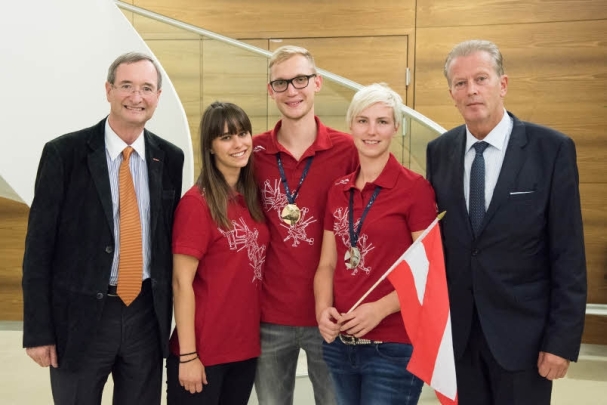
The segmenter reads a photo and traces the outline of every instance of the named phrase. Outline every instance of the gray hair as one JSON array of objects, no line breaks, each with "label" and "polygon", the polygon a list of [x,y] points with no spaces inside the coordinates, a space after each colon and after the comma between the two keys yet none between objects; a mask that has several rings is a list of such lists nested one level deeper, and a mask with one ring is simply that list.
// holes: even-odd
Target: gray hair
[{"label": "gray hair", "polygon": [[384,83],[374,83],[357,91],[352,100],[346,114],[346,124],[351,127],[354,118],[367,108],[377,103],[381,103],[392,109],[395,126],[401,126],[403,117],[403,102],[401,96]]},{"label": "gray hair", "polygon": [[304,56],[310,63],[313,69],[314,73],[316,73],[316,67],[314,59],[310,52],[306,48],[290,45],[286,45],[278,48],[274,51],[269,60],[269,66],[270,70],[275,64],[281,63],[289,59],[294,56],[299,55]]},{"label": "gray hair", "polygon": [[498,76],[504,75],[503,58],[498,46],[492,42],[485,40],[468,40],[458,44],[451,50],[446,59],[444,67],[444,75],[450,85],[449,69],[451,64],[456,57],[467,56],[477,52],[486,52],[491,58],[494,64],[494,69]]},{"label": "gray hair", "polygon": [[122,64],[130,64],[145,60],[151,62],[155,69],[157,73],[157,90],[160,90],[162,87],[162,78],[159,67],[157,63],[153,58],[146,54],[137,52],[129,52],[121,55],[113,61],[108,70],[107,78],[107,82],[114,85],[116,73],[117,68]]}]

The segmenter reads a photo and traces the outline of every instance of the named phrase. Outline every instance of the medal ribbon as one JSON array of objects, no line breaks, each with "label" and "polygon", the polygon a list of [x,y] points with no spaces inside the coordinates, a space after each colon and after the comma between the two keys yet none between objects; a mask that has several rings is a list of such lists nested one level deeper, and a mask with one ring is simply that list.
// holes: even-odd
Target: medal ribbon
[{"label": "medal ribbon", "polygon": [[381,187],[377,185],[369,201],[365,207],[362,214],[356,232],[354,229],[354,216],[353,212],[354,192],[353,188],[350,189],[349,206],[348,218],[349,224],[349,229],[350,243],[351,247],[357,247],[358,240],[363,223],[370,209],[379,193],[381,188]]},{"label": "medal ribbon", "polygon": [[286,175],[281,161],[280,152],[276,156],[281,181],[285,189],[286,196],[289,204],[294,204],[298,194],[301,186],[307,175],[311,165],[313,159],[313,155],[308,158],[300,179],[299,183],[297,187],[292,194],[288,185]]}]

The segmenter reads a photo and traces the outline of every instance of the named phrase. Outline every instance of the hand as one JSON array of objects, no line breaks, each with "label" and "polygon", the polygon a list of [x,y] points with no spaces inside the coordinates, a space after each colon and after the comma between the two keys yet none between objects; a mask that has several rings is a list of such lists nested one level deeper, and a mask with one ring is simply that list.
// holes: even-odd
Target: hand
[{"label": "hand", "polygon": [[26,354],[42,367],[48,367],[49,365],[57,369],[58,365],[56,350],[56,345],[47,345],[43,346],[28,348],[26,348]]},{"label": "hand", "polygon": [[347,334],[360,338],[362,337],[375,328],[381,321],[384,317],[379,310],[375,307],[375,303],[365,303],[356,308],[355,310],[350,313],[342,315],[340,331]]},{"label": "hand", "polygon": [[179,363],[179,381],[181,386],[192,394],[202,392],[203,386],[208,384],[204,365],[203,365],[198,357],[194,360],[186,363]]},{"label": "hand", "polygon": [[341,322],[340,321],[342,317],[337,310],[333,307],[326,307],[321,313],[318,320],[318,325],[320,333],[324,339],[328,343],[332,343],[338,335],[340,331]]},{"label": "hand", "polygon": [[538,363],[537,363],[539,374],[543,377],[551,381],[557,379],[562,378],[566,375],[570,362],[569,360],[550,353],[544,352],[540,352],[538,358]]}]

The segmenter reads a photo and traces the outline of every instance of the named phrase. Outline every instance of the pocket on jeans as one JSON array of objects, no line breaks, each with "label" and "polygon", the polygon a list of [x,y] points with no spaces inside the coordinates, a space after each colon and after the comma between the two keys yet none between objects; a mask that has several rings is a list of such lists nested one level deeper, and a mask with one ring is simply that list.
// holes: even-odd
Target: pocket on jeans
[{"label": "pocket on jeans", "polygon": [[385,359],[393,362],[402,364],[407,365],[410,359],[413,349],[411,345],[402,343],[383,343],[376,346],[376,351],[379,356]]}]

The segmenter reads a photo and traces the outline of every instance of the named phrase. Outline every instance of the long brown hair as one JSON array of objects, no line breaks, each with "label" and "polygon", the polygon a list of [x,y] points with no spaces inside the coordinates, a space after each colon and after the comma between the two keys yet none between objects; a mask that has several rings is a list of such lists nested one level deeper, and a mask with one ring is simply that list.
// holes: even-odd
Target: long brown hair
[{"label": "long brown hair", "polygon": [[[223,175],[216,165],[214,156],[211,152],[213,140],[223,135],[226,124],[230,134],[237,134],[244,130],[252,135],[252,128],[250,120],[246,113],[239,107],[232,103],[215,101],[207,108],[202,117],[200,127],[200,143],[202,163],[200,173],[196,183],[199,190],[204,195],[212,217],[219,227],[226,229],[231,229],[232,225],[227,215],[228,203],[233,195]],[[258,222],[264,222],[264,217],[260,205],[257,186],[254,179],[253,164],[254,153],[252,153],[245,167],[241,168],[236,186],[236,190],[243,195],[247,208],[252,218]]]}]

